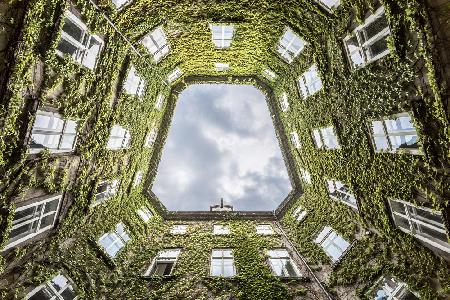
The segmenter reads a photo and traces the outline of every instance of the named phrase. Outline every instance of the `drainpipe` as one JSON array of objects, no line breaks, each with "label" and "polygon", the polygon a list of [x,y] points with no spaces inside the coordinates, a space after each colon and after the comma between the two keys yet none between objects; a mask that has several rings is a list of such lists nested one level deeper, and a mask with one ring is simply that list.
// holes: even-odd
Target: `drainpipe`
[{"label": "drainpipe", "polygon": [[[89,1],[92,5],[102,16],[107,22],[125,41],[138,56],[140,58],[144,57],[143,56],[136,48],[132,43],[119,29],[112,21],[97,5],[93,0],[89,0]],[[157,75],[162,81],[166,86],[169,86],[165,79],[161,78],[158,73]]]},{"label": "drainpipe", "polygon": [[316,276],[312,270],[304,257],[299,253],[297,249],[290,240],[274,214],[275,218],[275,223],[277,227],[282,234],[285,239],[290,246],[300,258],[303,263],[311,274],[314,280],[317,282],[321,289],[327,297],[328,300],[334,300],[333,298],[328,292],[320,281]]}]

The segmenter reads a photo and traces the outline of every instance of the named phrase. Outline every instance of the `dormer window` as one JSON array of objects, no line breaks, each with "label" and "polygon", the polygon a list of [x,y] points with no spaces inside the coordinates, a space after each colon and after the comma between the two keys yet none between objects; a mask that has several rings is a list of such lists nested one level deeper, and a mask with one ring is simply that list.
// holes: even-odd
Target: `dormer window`
[{"label": "dormer window", "polygon": [[103,41],[99,36],[89,34],[87,27],[79,18],[69,11],[66,11],[64,17],[64,23],[58,45],[55,52],[60,56],[68,55],[77,62],[92,70],[95,68],[98,56],[103,46]]},{"label": "dormer window", "polygon": [[113,150],[117,150],[127,148],[129,145],[131,137],[131,135],[129,131],[118,125],[114,125],[111,130],[107,146],[107,149]]},{"label": "dormer window", "polygon": [[302,74],[298,80],[298,86],[302,95],[305,99],[310,96],[313,95],[322,89],[322,82],[318,73],[316,65],[312,65],[306,72]]},{"label": "dormer window", "polygon": [[230,69],[230,65],[227,63],[215,63],[215,65],[216,71],[221,72],[226,71]]},{"label": "dormer window", "polygon": [[375,13],[366,19],[364,23],[356,28],[351,35],[345,38],[344,42],[348,56],[353,68],[360,68],[387,55],[390,51],[388,47],[388,38],[391,34],[388,21],[385,14],[384,7],[380,7]]},{"label": "dormer window", "polygon": [[292,63],[295,57],[297,57],[301,53],[307,43],[302,39],[295,33],[289,28],[286,28],[284,33],[279,42],[277,51],[288,63]]},{"label": "dormer window", "polygon": [[128,73],[126,80],[124,84],[124,89],[127,94],[134,95],[139,96],[137,97],[142,97],[145,87],[145,80],[144,80],[137,75],[136,70],[134,66],[131,66],[131,67]]},{"label": "dormer window", "polygon": [[230,47],[231,45],[234,33],[234,26],[228,25],[229,26],[223,25],[216,25],[210,24],[209,26],[211,30],[213,43],[215,44],[216,49],[225,49]]},{"label": "dormer window", "polygon": [[142,43],[150,52],[153,56],[156,63],[160,62],[163,58],[167,56],[170,50],[165,33],[162,27],[158,27],[152,32],[148,34],[143,38]]},{"label": "dormer window", "polygon": [[180,68],[178,68],[174,69],[168,76],[167,79],[169,83],[171,83],[178,79],[183,73]]},{"label": "dormer window", "polygon": [[30,153],[37,153],[45,149],[49,149],[52,153],[67,152],[74,151],[77,135],[77,122],[73,120],[64,119],[58,114],[50,112],[37,110],[35,121],[32,128],[31,141],[29,145]]}]

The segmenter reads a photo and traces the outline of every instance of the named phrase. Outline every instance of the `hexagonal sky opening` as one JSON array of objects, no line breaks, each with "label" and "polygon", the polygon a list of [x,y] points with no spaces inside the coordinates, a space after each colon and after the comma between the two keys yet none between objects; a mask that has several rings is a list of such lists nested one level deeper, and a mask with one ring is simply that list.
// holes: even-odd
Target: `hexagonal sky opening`
[{"label": "hexagonal sky opening", "polygon": [[258,89],[251,85],[213,84],[196,84],[188,87],[179,95],[170,130],[164,147],[155,182],[152,187],[153,192],[169,211],[204,211],[209,210],[210,205],[218,204],[223,197],[225,204],[233,205],[234,211],[271,211],[276,209],[292,189],[288,174],[275,133],[274,125],[270,115],[265,95]]}]

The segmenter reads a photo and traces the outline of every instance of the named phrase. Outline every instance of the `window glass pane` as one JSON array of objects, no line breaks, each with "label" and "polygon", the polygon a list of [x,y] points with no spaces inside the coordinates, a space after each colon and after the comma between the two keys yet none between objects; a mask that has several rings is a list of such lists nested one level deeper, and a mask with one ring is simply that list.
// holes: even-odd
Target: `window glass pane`
[{"label": "window glass pane", "polygon": [[60,290],[68,284],[68,281],[66,277],[60,274],[53,278],[50,283],[55,289],[55,290],[59,292]]},{"label": "window glass pane", "polygon": [[68,41],[63,38],[61,38],[58,44],[57,48],[61,53],[66,54],[73,58],[76,58],[78,49],[77,46],[74,45]]},{"label": "window glass pane", "polygon": [[53,213],[53,214],[46,216],[41,219],[40,229],[42,229],[49,226],[53,226],[54,221],[56,216],[56,213]]},{"label": "window glass pane", "polygon": [[358,41],[356,35],[352,35],[351,38],[347,39],[345,42],[350,58],[354,66],[356,67],[361,65],[364,64],[364,57],[362,53],[362,50]]},{"label": "window glass pane", "polygon": [[319,130],[313,130],[313,135],[315,142],[317,148],[321,148],[323,145],[321,137]]},{"label": "window glass pane", "polygon": [[326,226],[319,234],[315,240],[315,243],[321,243],[324,238],[332,231],[332,228],[328,226]]},{"label": "window glass pane", "polygon": [[389,136],[389,139],[391,143],[392,147],[393,150],[400,149],[417,149],[418,147],[418,140],[417,135],[397,135],[395,136]]},{"label": "window glass pane", "polygon": [[76,294],[73,287],[70,284],[61,294],[62,298],[65,300],[71,300],[75,299],[76,295]]},{"label": "window glass pane", "polygon": [[386,17],[384,13],[380,14],[382,15],[377,16],[375,20],[363,28],[360,32],[360,37],[363,42],[363,43],[370,39],[385,29],[385,28],[389,26]]},{"label": "window glass pane", "polygon": [[283,260],[284,266],[284,276],[289,277],[295,277],[299,275],[297,272],[296,267],[295,267],[290,259],[286,260]]},{"label": "window glass pane", "polygon": [[28,220],[39,216],[41,211],[42,205],[38,205],[40,206],[35,206],[24,209],[20,211],[16,211],[14,216],[13,223],[14,224]]},{"label": "window glass pane", "polygon": [[395,224],[399,227],[400,227],[408,231],[409,233],[411,230],[410,225],[407,219],[404,217],[394,214],[393,216]]},{"label": "window glass pane", "polygon": [[233,260],[229,259],[225,259],[224,261],[223,259],[223,276],[226,277],[230,277],[235,275],[234,268]]},{"label": "window glass pane", "polygon": [[55,199],[46,203],[45,205],[44,214],[45,214],[52,211],[56,211],[58,207],[59,202],[59,198],[58,198],[56,199]]},{"label": "window glass pane", "polygon": [[222,266],[220,262],[216,260],[212,260],[211,263],[211,275],[214,276],[218,276],[222,275]]},{"label": "window glass pane", "polygon": [[374,139],[376,150],[389,150],[389,147],[387,138],[384,136],[376,136],[378,137],[374,137]]},{"label": "window glass pane", "polygon": [[406,205],[401,202],[396,201],[392,200],[389,200],[389,203],[392,211],[402,213],[400,214],[406,215],[405,206]]},{"label": "window glass pane", "polygon": [[153,274],[153,275],[164,276],[170,275],[174,264],[174,262],[159,262],[157,261],[156,263],[155,270]]},{"label": "window glass pane", "polygon": [[385,135],[383,124],[383,122],[381,121],[372,121],[372,129],[373,133],[377,135],[382,134],[380,135]]},{"label": "window glass pane", "polygon": [[423,236],[431,238],[433,240],[437,240],[448,244],[449,242],[446,233],[441,232],[433,228],[426,226],[421,225],[413,221],[414,226],[416,229],[416,233]]},{"label": "window glass pane", "polygon": [[444,228],[442,216],[439,214],[431,212],[430,211],[418,208],[415,208],[412,214],[417,216],[414,217],[426,223],[432,224],[436,226],[436,225],[440,227]]},{"label": "window glass pane", "polygon": [[63,135],[62,138],[61,143],[59,147],[59,149],[63,150],[65,149],[69,150],[74,149],[74,145],[76,136],[74,135]]},{"label": "window glass pane", "polygon": [[123,223],[120,223],[116,225],[116,233],[126,242],[130,240],[130,238],[126,231],[125,232],[125,227]]},{"label": "window glass pane", "polygon": [[407,116],[403,116],[401,117],[397,117],[399,118],[385,120],[386,127],[388,133],[395,133],[405,131],[415,131],[415,127],[412,123],[411,117]]},{"label": "window glass pane", "polygon": [[81,28],[75,23],[70,19],[66,17],[64,23],[62,30],[69,35],[74,39],[79,42],[82,43],[83,41],[84,30]]},{"label": "window glass pane", "polygon": [[16,228],[11,230],[9,237],[9,241],[11,242],[19,239],[30,234],[35,232],[37,228],[38,222],[39,221],[34,221],[20,226]]},{"label": "window glass pane", "polygon": [[51,114],[44,114],[39,111],[38,111],[36,115],[35,122],[33,128],[33,130],[42,130],[58,132],[62,132],[63,126],[64,126],[64,122],[62,119]]},{"label": "window glass pane", "polygon": [[96,64],[97,58],[101,48],[101,42],[96,39],[97,38],[91,37],[83,60],[83,65],[87,67],[92,70],[93,69],[94,69]]},{"label": "window glass pane", "polygon": [[31,148],[45,148],[56,149],[58,148],[59,142],[61,135],[57,134],[50,134],[46,135],[42,134],[32,134],[30,145]]},{"label": "window glass pane", "polygon": [[66,124],[64,132],[67,133],[74,133],[72,134],[76,133],[77,126],[77,122],[72,120],[68,120],[67,119]]},{"label": "window glass pane", "polygon": [[366,55],[370,60],[378,55],[379,55],[388,50],[387,36],[378,40],[366,47],[365,48],[364,50]]},{"label": "window glass pane", "polygon": [[28,299],[31,300],[51,300],[54,295],[54,294],[48,287],[44,286],[44,287]]}]

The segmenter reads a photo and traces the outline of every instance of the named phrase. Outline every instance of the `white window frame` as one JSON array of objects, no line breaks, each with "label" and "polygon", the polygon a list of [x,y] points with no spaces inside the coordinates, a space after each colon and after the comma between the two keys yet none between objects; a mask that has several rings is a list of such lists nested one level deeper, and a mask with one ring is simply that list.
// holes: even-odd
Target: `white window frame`
[{"label": "white window frame", "polygon": [[265,69],[263,72],[264,77],[271,81],[273,81],[277,78],[277,74],[271,70],[269,69]]},{"label": "white window frame", "polygon": [[[182,252],[182,248],[168,248],[158,252],[158,255],[153,259],[151,264],[144,274],[144,276],[153,277],[167,276],[171,276],[173,273],[177,263],[178,259]],[[170,274],[166,275],[156,275],[153,273],[156,266],[157,266],[158,262],[162,262],[162,263],[166,262],[173,263],[172,268],[171,266]]]},{"label": "white window frame", "polygon": [[144,223],[148,223],[149,222],[152,217],[153,219],[153,214],[150,209],[146,206],[141,206],[136,212],[139,216],[144,222]]},{"label": "white window frame", "polygon": [[311,184],[311,177],[310,173],[306,170],[302,168],[300,168],[300,173],[302,178],[305,183],[310,184]]},{"label": "white window frame", "polygon": [[[290,64],[303,50],[307,44],[307,42],[305,41],[296,33],[290,28],[286,27],[283,34],[280,39],[277,46],[277,51],[278,53],[283,59],[284,60]],[[301,45],[302,46],[298,49],[292,51],[291,47],[296,39],[298,39]],[[293,36],[286,45],[283,45],[282,42],[287,34],[289,33],[287,32],[291,32]]]},{"label": "white window frame", "polygon": [[[349,206],[358,211],[358,207],[357,200],[354,194],[350,192],[350,187],[347,185],[337,180],[331,179],[327,179],[327,185],[326,185],[329,197],[334,200],[345,204]],[[348,200],[350,199],[354,199],[354,201]],[[338,188],[339,184],[341,186]]]},{"label": "white window frame", "polygon": [[[314,64],[298,78],[297,82],[299,91],[303,98],[306,99],[311,96],[312,96],[322,90],[323,88],[322,80],[321,80],[319,72],[318,72],[316,64]],[[320,84],[320,87],[316,89],[312,89],[314,88],[316,84]]]},{"label": "white window frame", "polygon": [[[68,19],[74,23],[77,27],[83,31],[82,37],[83,43],[79,42],[67,33],[61,30],[60,42],[62,39],[71,44],[78,49],[72,58],[72,59],[81,64],[90,70],[94,70],[96,66],[98,61],[98,57],[102,50],[104,45],[104,41],[98,36],[89,34],[88,29],[84,22],[71,12],[66,10],[64,17]],[[93,39],[101,45],[96,56],[96,60],[93,66],[88,66],[85,60],[89,53],[88,44],[91,40]],[[65,53],[61,52],[57,46],[56,50],[57,56],[64,57]],[[62,20],[65,22],[65,19]]]},{"label": "white window frame", "polygon": [[[417,300],[421,298],[414,292],[410,291],[407,284],[398,280],[392,276],[387,276],[383,276],[379,278],[371,289],[367,294],[370,297],[375,295],[374,293],[381,290],[385,293],[386,300],[403,300],[405,295],[411,294],[417,297]],[[397,285],[394,289],[384,282],[388,279]]]},{"label": "white window frame", "polygon": [[170,233],[176,235],[182,235],[187,233],[188,225],[186,224],[174,224],[171,229]]},{"label": "white window frame", "polygon": [[230,234],[230,230],[228,225],[216,224],[214,224],[213,227],[213,234],[216,235],[226,235]]},{"label": "white window frame", "polygon": [[[392,218],[396,227],[402,231],[414,237],[427,244],[432,246],[445,252],[450,253],[450,249],[449,234],[446,230],[444,223],[440,223],[435,221],[429,220],[426,222],[420,220],[420,216],[417,215],[417,210],[422,210],[435,215],[442,216],[442,213],[425,207],[417,206],[405,201],[396,199],[388,199]],[[443,241],[439,239],[432,237],[422,233],[421,227],[425,227],[431,229],[447,236],[447,241]],[[396,202],[404,205],[405,210],[404,214],[393,210],[392,202]],[[399,224],[396,220],[396,216],[405,220],[408,222],[410,229],[407,229],[399,225]]]},{"label": "white window frame", "polygon": [[123,87],[125,92],[130,95],[134,95],[138,97],[138,98],[142,98],[145,88],[146,83],[144,79],[142,77],[138,76],[137,71],[134,66],[131,66],[129,70]]},{"label": "white window frame", "polygon": [[307,215],[307,210],[300,206],[296,208],[293,213],[292,216],[299,222],[303,221],[304,219]]},{"label": "white window frame", "polygon": [[[108,141],[106,148],[109,150],[119,150],[128,148],[130,143],[131,138],[131,134],[130,131],[124,128],[119,125],[114,125],[111,129]],[[119,146],[114,146],[110,145],[113,139],[116,140],[122,140],[121,145]],[[123,133],[123,135],[112,135],[114,129],[120,129]]]},{"label": "white window frame", "polygon": [[151,148],[155,142],[157,137],[157,132],[156,128],[152,128],[149,132],[146,137],[145,145],[147,148]]},{"label": "white window frame", "polygon": [[280,101],[280,107],[283,113],[287,112],[289,109],[289,104],[288,97],[286,92],[284,92],[281,94]]},{"label": "white window frame", "polygon": [[[44,232],[54,228],[56,221],[57,221],[62,200],[62,194],[58,195],[48,196],[40,200],[34,202],[27,205],[16,207],[14,214],[20,212],[33,207],[37,207],[36,208],[33,214],[33,218],[27,219],[27,217],[22,218],[17,220],[13,220],[9,234],[9,236],[14,229],[19,228],[27,224],[30,224],[37,221],[37,226],[36,224],[35,230],[30,229],[26,235],[20,238],[13,241],[9,241],[3,249],[3,251],[11,248],[27,240],[31,239]],[[56,199],[58,199],[58,204],[56,210],[50,211],[46,213],[44,212],[46,204]],[[43,228],[40,228],[42,219],[50,215],[55,214],[52,224],[47,226]],[[41,204],[41,208],[38,212],[37,209]]]},{"label": "white window frame", "polygon": [[[340,145],[339,142],[338,137],[335,132],[334,126],[327,126],[329,127],[324,127],[317,129],[313,129],[312,134],[316,148],[319,149],[323,148],[326,149],[332,150],[333,149],[340,149]],[[331,146],[330,143],[330,139],[332,139],[336,142],[336,146]],[[332,135],[328,135],[326,131],[327,131],[331,130],[333,134]]]},{"label": "white window frame", "polygon": [[[291,257],[287,249],[281,248],[267,250],[268,261],[272,272],[275,276],[283,278],[298,278],[303,276],[299,270],[297,265]],[[287,273],[286,267],[287,263],[290,263],[296,275],[294,276],[288,276],[280,274],[277,274],[275,264],[278,264],[282,269],[282,273]]]},{"label": "white window frame", "polygon": [[[319,233],[314,242],[320,246],[331,260],[335,263],[339,261],[345,254],[348,250],[352,244],[349,243],[332,228],[326,225],[323,230]],[[327,249],[331,246],[336,249],[340,250],[340,254],[338,258],[335,259]],[[341,247],[335,240],[339,240],[347,246]]]},{"label": "white window frame", "polygon": [[228,63],[215,63],[215,68],[217,72],[224,72],[229,70],[230,68],[230,64]]},{"label": "white window frame", "polygon": [[[44,289],[52,294],[52,300],[63,300],[66,299],[62,297],[62,293],[66,290],[71,288],[76,296],[72,299],[75,300],[79,299],[79,298],[76,292],[75,286],[72,280],[68,277],[61,273],[51,279],[51,280],[44,283],[38,286],[25,296],[24,300],[28,300],[29,299],[33,296],[40,291]],[[58,291],[53,287],[52,281],[58,277],[61,276],[67,281],[66,285],[62,286],[60,290]]]},{"label": "white window frame", "polygon": [[[419,144],[420,141],[419,136],[413,122],[413,119],[410,113],[406,112],[401,113],[392,115],[375,120],[371,120],[370,128],[372,139],[372,143],[375,151],[378,152],[403,153],[407,153],[417,155],[422,154]],[[387,131],[386,121],[391,120],[395,120],[401,117],[409,117],[414,129],[398,131],[391,133]],[[403,137],[408,135],[415,135],[417,138],[417,148],[393,148],[392,144],[391,137]],[[375,141],[375,138],[385,138],[388,149],[379,149]],[[381,122],[382,126],[383,133],[374,133],[374,122]]]},{"label": "white window frame", "polygon": [[164,103],[165,98],[163,94],[159,94],[156,100],[155,105],[155,110],[156,108],[159,112],[162,108]]},{"label": "white window frame", "polygon": [[103,192],[98,193],[96,192],[93,202],[90,207],[94,207],[106,201],[112,197],[117,193],[120,186],[120,180],[116,179],[109,181],[103,181],[98,183],[96,187],[96,191],[98,191],[99,186],[104,185],[106,185],[106,190]]},{"label": "white window frame", "polygon": [[301,144],[297,132],[291,132],[290,135],[291,143],[294,147],[295,149],[299,149],[301,148]]},{"label": "white window frame", "polygon": [[[129,240],[131,239],[129,235],[126,231],[126,226],[121,222],[119,222],[115,227],[114,231],[108,232],[104,234],[99,238],[98,243],[98,244],[107,255],[112,258],[115,258],[126,245]],[[105,239],[106,237],[110,237],[114,239],[114,240],[106,249],[101,243],[101,241]],[[109,254],[108,251],[111,247],[116,245],[117,243],[119,246],[119,250],[113,255]],[[117,230],[119,226],[123,226],[123,232],[122,234]]]},{"label": "white window frame", "polygon": [[[235,27],[232,25],[212,24],[208,24],[211,31],[212,36],[212,40],[214,44],[216,49],[225,49],[230,48],[234,37],[235,30]],[[225,39],[225,29],[227,28],[231,28],[232,30],[232,34],[230,39]],[[221,29],[221,35],[219,36],[215,36],[215,34],[213,30],[213,27],[220,27]],[[228,45],[227,41],[228,42],[230,43]]]},{"label": "white window frame", "polygon": [[336,9],[340,4],[340,0],[331,0],[335,2],[331,5],[327,5],[329,4],[325,3],[326,0],[316,0],[316,2],[327,10],[327,11],[331,12],[331,11]]},{"label": "white window frame", "polygon": [[[227,249],[223,248],[225,249],[212,249],[210,261],[210,276],[215,277],[227,277],[225,278],[233,277],[237,275],[237,271],[236,267],[234,263],[234,257],[233,250],[228,248]],[[225,261],[231,261],[231,265],[233,268],[233,274],[229,276],[224,276],[225,270]],[[213,262],[216,262],[214,261],[219,261],[221,268],[221,274],[219,275],[213,275]],[[231,256],[226,256],[224,255],[225,251],[230,252]],[[215,251],[217,252],[221,252],[221,254],[219,257],[218,255],[214,256]]]},{"label": "white window frame", "polygon": [[144,176],[144,172],[140,170],[136,172],[133,184],[133,187],[136,187],[140,185]]},{"label": "white window frame", "polygon": [[273,235],[274,233],[274,231],[272,225],[268,224],[257,224],[256,229],[256,233],[260,235]]},{"label": "white window frame", "polygon": [[[361,40],[359,34],[366,27],[376,20],[379,17],[385,13],[384,7],[382,5],[375,13],[371,15],[365,20],[363,24],[355,28],[351,35],[347,36],[344,40],[344,47],[346,51],[348,59],[353,69],[357,69],[362,68],[371,63],[382,58],[390,53],[389,47],[381,53],[373,57],[367,57],[364,50],[376,42],[386,37],[390,36],[391,33],[389,25],[382,30],[380,32],[364,43],[363,44]],[[351,39],[352,37],[356,37],[359,47],[354,51],[350,51],[347,46],[347,41]],[[351,57],[353,52],[359,52],[362,59],[362,63],[356,66]]]},{"label": "white window frame", "polygon": [[[151,53],[156,63],[158,63],[162,60],[167,56],[169,55],[170,51],[170,46],[168,42],[166,34],[162,26],[159,26],[145,36],[141,41],[142,45]],[[163,37],[163,41],[161,44],[155,39],[154,35],[158,33]],[[147,43],[152,43],[148,47]],[[152,45],[156,49],[151,49]]]},{"label": "white window frame", "polygon": [[169,75],[168,73],[167,79],[169,83],[173,83],[174,82],[182,76],[183,74],[182,70],[178,67],[177,66]]},{"label": "white window frame", "polygon": [[[52,153],[61,153],[70,152],[74,151],[77,141],[77,136],[78,122],[74,120],[62,118],[59,114],[52,112],[40,110],[37,110],[36,115],[31,134],[29,146],[29,153],[35,154],[47,149]],[[58,136],[58,144],[56,148],[51,148],[43,146],[42,148],[32,147],[33,135],[44,135],[46,140],[51,139],[52,136]],[[57,130],[52,128],[36,128],[36,121],[39,116],[43,116],[51,118],[50,125],[54,127],[55,123],[59,121],[63,123],[61,130]],[[71,148],[61,148],[63,139],[66,137],[74,137],[73,143]],[[68,127],[69,122],[75,122],[75,132],[66,132]]]}]

